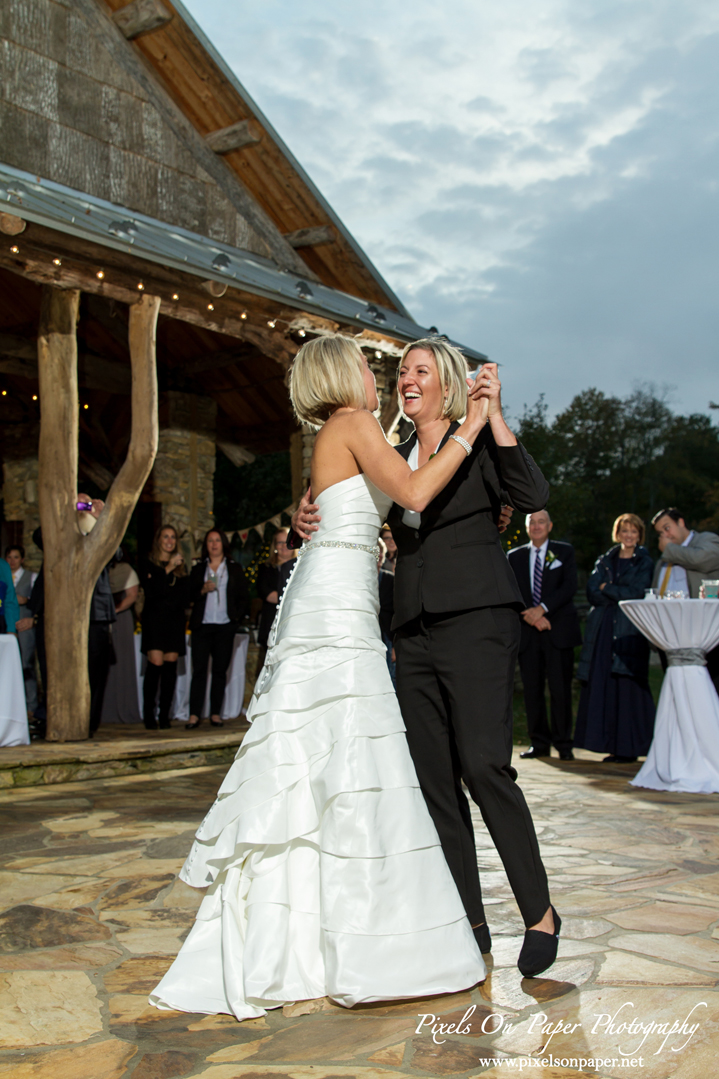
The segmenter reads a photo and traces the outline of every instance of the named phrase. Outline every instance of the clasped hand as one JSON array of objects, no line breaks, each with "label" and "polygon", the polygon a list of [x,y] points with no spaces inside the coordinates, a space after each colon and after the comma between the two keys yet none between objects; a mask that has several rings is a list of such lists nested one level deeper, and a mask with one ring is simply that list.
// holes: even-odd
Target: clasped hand
[{"label": "clasped hand", "polygon": [[551,624],[547,618],[544,608],[540,605],[526,609],[522,612],[522,616],[525,622],[539,631],[543,631],[551,629]]}]

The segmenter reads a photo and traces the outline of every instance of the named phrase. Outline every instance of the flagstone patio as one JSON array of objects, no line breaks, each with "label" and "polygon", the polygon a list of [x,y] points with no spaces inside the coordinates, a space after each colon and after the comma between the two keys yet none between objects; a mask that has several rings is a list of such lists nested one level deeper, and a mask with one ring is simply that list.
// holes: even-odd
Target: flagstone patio
[{"label": "flagstone patio", "polygon": [[[0,874],[0,1079],[167,1079],[196,1076],[212,1079],[396,1079],[400,1076],[503,1076],[512,1071],[533,1077],[637,1075],[638,1079],[704,1079],[712,1074],[719,1051],[719,796],[671,795],[633,789],[626,784],[638,766],[612,766],[587,753],[575,762],[515,761],[537,825],[555,903],[564,920],[558,961],[543,979],[522,980],[515,966],[523,927],[496,854],[477,813],[477,844],[494,943],[487,981],[471,991],[446,998],[344,1010],[325,1000],[301,1003],[239,1025],[233,1018],[159,1012],[147,1006],[147,995],[171,961],[191,925],[199,896],[175,878],[195,829],[214,796],[227,764],[0,791],[1,863]],[[422,1015],[460,1027],[461,1032],[432,1035],[431,1020],[419,1029]]]}]

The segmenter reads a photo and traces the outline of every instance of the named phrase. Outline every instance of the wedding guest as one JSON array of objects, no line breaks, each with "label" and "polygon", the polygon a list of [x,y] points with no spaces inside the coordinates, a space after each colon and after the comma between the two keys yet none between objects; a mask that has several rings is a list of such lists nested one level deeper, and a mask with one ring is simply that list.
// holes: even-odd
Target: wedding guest
[{"label": "wedding guest", "polygon": [[[549,756],[552,743],[563,760],[572,760],[572,682],[575,646],[582,643],[578,615],[573,602],[577,587],[577,575],[574,549],[570,543],[550,540],[553,523],[547,509],[527,515],[525,524],[530,543],[509,551],[508,558],[524,600],[519,656],[531,749],[519,755],[530,759]],[[551,712],[551,734],[544,693],[546,682],[549,688]]]},{"label": "wedding guest", "polygon": [[[699,532],[689,529],[681,512],[676,507],[670,507],[657,512],[651,520],[659,538],[658,542],[661,558],[655,567],[653,587],[658,588],[662,595],[668,591],[685,591],[690,598],[698,598],[702,579],[719,579],[719,536],[711,532]],[[719,694],[719,645],[707,653],[707,669]],[[660,651],[662,665],[666,670],[666,654]]]},{"label": "wedding guest", "polygon": [[[25,630],[16,625],[23,670],[27,709],[29,713],[33,713],[38,705],[38,690],[35,672],[35,630],[32,624]],[[27,604],[31,594],[36,575],[24,567],[25,549],[22,545],[5,547],[5,560],[10,567],[23,623],[28,614]]]},{"label": "wedding guest", "polygon": [[170,710],[176,686],[178,657],[186,654],[185,642],[186,608],[189,604],[188,577],[176,530],[172,525],[163,525],[156,533],[148,562],[143,570],[142,579],[145,601],[142,613],[142,638],[141,649],[147,660],[143,686],[143,721],[146,729],[157,729],[158,721],[155,717],[155,703],[159,686],[160,691],[159,726],[163,730],[171,727]]},{"label": "wedding guest", "polygon": [[229,544],[224,533],[216,529],[209,529],[204,540],[199,564],[191,570],[189,589],[192,608],[190,627],[192,635],[192,678],[190,692],[190,720],[186,729],[195,729],[200,726],[208,676],[208,661],[212,658],[212,676],[210,694],[210,722],[212,726],[223,727],[221,713],[228,667],[231,661],[235,634],[249,607],[249,590],[242,567],[231,559]]},{"label": "wedding guest", "polygon": [[103,705],[102,718],[103,723],[139,723],[141,719],[137,689],[137,673],[135,647],[135,614],[133,606],[137,599],[139,591],[139,578],[136,572],[124,559],[123,552],[120,548],[108,567],[109,578],[117,619],[113,629],[113,644],[115,663],[110,666]]},{"label": "wedding guest", "polygon": [[264,665],[267,649],[268,638],[282,590],[283,568],[295,558],[296,552],[287,547],[288,528],[282,528],[275,532],[272,539],[270,558],[259,567],[256,583],[257,592],[263,603],[259,618],[258,635],[258,644],[259,648],[257,666],[258,675]]},{"label": "wedding guest", "polygon": [[20,612],[11,570],[6,560],[0,560],[0,633],[9,634],[14,633],[16,624],[20,617]]},{"label": "wedding guest", "polygon": [[381,531],[378,541],[380,549],[380,557],[378,590],[379,598],[379,625],[386,651],[387,665],[393,685],[396,690],[396,659],[391,628],[394,612],[394,562],[390,556],[390,546],[394,547],[395,557],[397,550],[388,527]]},{"label": "wedding guest", "polygon": [[634,513],[624,513],[615,520],[612,535],[617,544],[598,558],[587,585],[587,596],[592,606],[588,616],[584,643],[577,674],[583,683],[578,710],[574,746],[605,754],[604,762],[632,762],[649,751],[654,729],[655,707],[648,683],[650,644],[618,606],[621,600],[642,598],[652,579],[653,566],[651,556],[644,545],[645,529],[643,521]]},{"label": "wedding guest", "polygon": [[398,550],[389,526],[385,525],[380,532],[380,538],[385,545],[386,553],[382,566],[384,570],[389,573],[394,574],[395,570]]}]

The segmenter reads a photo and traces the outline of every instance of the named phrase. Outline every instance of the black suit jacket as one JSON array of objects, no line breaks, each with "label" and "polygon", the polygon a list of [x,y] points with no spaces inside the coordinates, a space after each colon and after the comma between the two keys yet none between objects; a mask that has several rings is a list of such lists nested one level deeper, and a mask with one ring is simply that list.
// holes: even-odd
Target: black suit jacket
[{"label": "black suit jacket", "polygon": [[[573,602],[577,587],[577,574],[574,548],[570,543],[549,540],[548,549],[554,556],[555,563],[562,562],[552,570],[552,563],[546,564],[543,572],[541,601],[547,607],[547,615],[552,627],[548,632],[551,643],[559,648],[571,648],[582,643],[578,614]],[[508,560],[519,585],[525,608],[534,606],[529,572],[530,558],[530,544],[509,551]],[[520,651],[525,651],[533,635],[537,636],[539,631],[523,621]]]},{"label": "black suit jacket", "polygon": [[[227,594],[227,613],[231,623],[238,623],[243,619],[249,608],[249,588],[242,567],[237,563],[227,560],[228,573]],[[202,626],[207,597],[207,593],[202,594],[201,590],[204,584],[206,565],[204,560],[192,568],[189,580],[189,592],[190,600],[193,604],[190,620],[190,627],[193,631]]]},{"label": "black suit jacket", "polygon": [[[398,550],[395,578],[393,631],[418,616],[423,611],[437,613],[491,606],[522,604],[522,597],[501,545],[497,523],[502,501],[527,514],[545,507],[550,489],[537,465],[521,444],[511,447],[497,447],[488,423],[477,438],[471,454],[440,493],[422,512],[420,529],[409,528],[401,521],[405,510],[395,502],[389,514],[389,522]],[[396,448],[406,460],[417,440],[414,433],[406,442]],[[460,425],[452,423],[443,441],[442,446]]]}]

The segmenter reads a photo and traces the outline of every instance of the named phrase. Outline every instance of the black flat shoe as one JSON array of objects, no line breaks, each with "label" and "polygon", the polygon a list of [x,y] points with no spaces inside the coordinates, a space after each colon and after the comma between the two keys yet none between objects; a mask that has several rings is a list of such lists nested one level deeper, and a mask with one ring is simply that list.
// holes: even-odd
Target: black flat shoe
[{"label": "black flat shoe", "polygon": [[145,729],[150,730],[154,730],[158,729],[157,722],[154,720],[150,721],[145,719],[144,724]]},{"label": "black flat shoe", "polygon": [[570,761],[575,759],[573,752],[570,750],[563,750],[565,751],[560,751],[559,756],[561,760],[566,761]]},{"label": "black flat shoe", "polygon": [[520,759],[535,759],[549,757],[550,753],[549,750],[545,751],[538,750],[533,747],[531,749],[520,753]]},{"label": "black flat shoe", "polygon": [[218,728],[224,727],[224,721],[220,719],[220,720],[215,721],[217,720],[210,719],[210,722],[211,726]]},{"label": "black flat shoe", "polygon": [[491,934],[488,925],[485,923],[472,929],[479,949],[482,954],[487,954],[491,953]]},{"label": "black flat shoe", "polygon": [[192,723],[188,722],[186,725],[186,730],[193,730],[199,728],[201,724],[202,720],[198,719],[196,722]]},{"label": "black flat shoe", "polygon": [[561,920],[554,907],[551,906],[554,922],[554,935],[538,930],[526,930],[523,945],[518,960],[517,965],[523,977],[534,977],[540,974],[550,967],[556,959],[558,947],[558,940],[561,927]]}]

